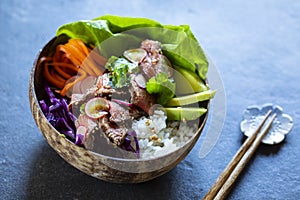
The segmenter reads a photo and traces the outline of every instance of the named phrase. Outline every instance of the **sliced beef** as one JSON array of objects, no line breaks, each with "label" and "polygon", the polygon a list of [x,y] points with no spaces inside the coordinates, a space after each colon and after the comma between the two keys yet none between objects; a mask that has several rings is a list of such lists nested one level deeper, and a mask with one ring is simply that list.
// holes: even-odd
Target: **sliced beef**
[{"label": "sliced beef", "polygon": [[110,121],[118,124],[123,123],[129,120],[131,120],[131,117],[128,109],[122,106],[115,102],[109,101],[109,109],[110,117],[109,119]]},{"label": "sliced beef", "polygon": [[142,48],[147,51],[150,56],[154,58],[153,59],[161,54],[162,49],[161,44],[160,42],[146,39],[147,40],[144,40],[141,44],[141,48]]},{"label": "sliced beef", "polygon": [[104,75],[98,77],[96,85],[97,85],[96,96],[105,97],[110,95],[114,93],[115,93],[115,89],[112,88],[111,82],[110,82],[108,73],[107,73],[103,74]]},{"label": "sliced beef", "polygon": [[146,60],[140,63],[140,65],[139,65],[142,72],[144,76],[148,79],[149,79],[155,76],[156,75],[156,71],[154,65],[150,62],[152,61],[148,62],[147,60],[146,58]]},{"label": "sliced beef", "polygon": [[147,54],[145,59],[139,65],[142,72],[147,79],[149,79],[155,76],[159,73],[163,72],[167,74],[169,78],[170,77],[172,76],[172,66],[168,59],[162,54],[161,43],[157,41],[149,40],[144,40],[141,45],[141,49],[142,48],[147,51]]},{"label": "sliced beef", "polygon": [[109,139],[111,142],[118,146],[120,146],[123,142],[125,138],[128,131],[128,129],[123,125],[119,125],[115,123],[108,121],[108,119],[109,118],[105,117],[100,120],[99,121],[99,126],[101,129]]},{"label": "sliced beef", "polygon": [[132,106],[134,107],[130,107],[129,111],[132,118],[134,119],[138,119],[143,116],[146,116],[147,114],[147,113],[136,106]]},{"label": "sliced beef", "polygon": [[149,114],[151,107],[156,103],[156,99],[155,95],[149,94],[144,88],[140,88],[137,83],[133,80],[132,80],[130,84],[130,88],[131,98],[130,102],[140,108],[148,114]]},{"label": "sliced beef", "polygon": [[115,144],[111,142],[103,131],[96,131],[91,133],[91,138],[89,142],[93,144],[86,147],[86,149],[93,151],[102,155],[120,158],[134,158],[134,155],[131,155],[134,153],[131,153],[120,148],[117,148]]},{"label": "sliced beef", "polygon": [[125,138],[128,131],[129,130],[125,127],[118,127],[112,128],[114,127],[108,127],[110,128],[106,129],[105,133],[107,136],[115,145],[120,146],[123,142]]},{"label": "sliced beef", "polygon": [[158,63],[157,63],[155,67],[156,71],[157,74],[162,72],[167,74],[169,76],[167,77],[172,77],[173,73],[173,68],[171,63],[166,56],[162,55],[161,56]]}]

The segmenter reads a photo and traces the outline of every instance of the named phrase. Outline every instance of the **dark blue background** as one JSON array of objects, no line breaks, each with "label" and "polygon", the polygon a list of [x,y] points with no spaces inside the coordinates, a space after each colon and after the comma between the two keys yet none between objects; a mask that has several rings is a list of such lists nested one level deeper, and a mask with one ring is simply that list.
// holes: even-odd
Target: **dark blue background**
[{"label": "dark blue background", "polygon": [[[259,0],[245,1],[233,0],[223,1],[219,0],[164,1],[160,0],[150,1],[143,0],[125,1],[118,0],[102,1],[62,0],[58,1],[16,0],[1,0],[0,8],[0,126],[0,199],[134,199],[200,199],[208,190],[239,147],[243,139],[239,126],[243,111],[248,105],[272,102],[281,105],[285,111],[294,118],[294,128],[283,144],[272,147],[262,145],[237,181],[228,199],[297,199],[300,195],[300,149],[299,120],[300,116],[299,97],[300,89],[299,82],[300,74],[300,1],[292,0]],[[205,158],[199,158],[198,153],[202,138],[185,160],[167,174],[152,181],[140,184],[124,185],[107,183],[85,175],[62,160],[55,151],[51,149],[36,127],[30,112],[28,98],[28,80],[33,61],[39,49],[53,37],[58,26],[65,23],[82,19],[89,19],[105,14],[111,14],[152,18],[164,24],[189,24],[205,50],[217,66],[223,79],[227,100],[227,112],[225,124],[221,135],[215,147]]]}]

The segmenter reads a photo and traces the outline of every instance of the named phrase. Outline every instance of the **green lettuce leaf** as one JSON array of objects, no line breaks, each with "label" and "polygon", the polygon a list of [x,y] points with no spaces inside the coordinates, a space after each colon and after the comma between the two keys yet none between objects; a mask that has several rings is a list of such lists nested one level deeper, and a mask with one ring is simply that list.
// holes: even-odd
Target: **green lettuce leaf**
[{"label": "green lettuce leaf", "polygon": [[82,20],[80,21],[74,22],[63,25],[59,27],[56,33],[57,36],[65,34],[71,38],[77,38],[81,39],[84,43],[89,44],[97,45],[99,44],[108,38],[113,36],[114,34],[111,32],[107,21],[103,20],[99,20],[95,21],[91,20]]},{"label": "green lettuce leaf", "polygon": [[172,64],[183,68],[197,74],[202,80],[206,80],[206,75],[208,68],[208,61],[200,45],[196,39],[188,25],[181,25],[177,26],[169,25],[163,25],[151,19],[115,16],[111,15],[106,15],[90,20],[83,20],[66,24],[58,28],[57,32],[57,36],[66,35],[71,38],[77,38],[82,39],[85,43],[97,46],[102,55],[108,58],[113,55],[119,57],[125,50],[139,47],[142,40],[149,39],[160,41],[162,44],[163,52],[168,58]]},{"label": "green lettuce leaf", "polygon": [[111,32],[116,33],[120,33],[129,30],[138,28],[153,27],[161,27],[163,26],[159,23],[153,20],[145,18],[138,18],[128,17],[124,17],[109,15],[103,15],[105,16],[101,16],[94,19],[92,20],[103,20],[108,22]]}]

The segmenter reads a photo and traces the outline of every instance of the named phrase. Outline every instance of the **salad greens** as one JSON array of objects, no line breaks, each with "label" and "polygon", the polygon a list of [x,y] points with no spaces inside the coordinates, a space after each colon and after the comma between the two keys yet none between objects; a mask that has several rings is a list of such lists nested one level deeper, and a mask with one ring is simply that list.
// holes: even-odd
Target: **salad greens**
[{"label": "salad greens", "polygon": [[[121,17],[119,16],[106,15],[90,20],[85,20],[69,23],[62,26],[57,30],[57,36],[66,35],[71,38],[78,38],[84,41],[86,44],[95,45],[99,48],[101,54],[107,57],[116,56],[120,56],[124,51],[138,46],[142,40],[147,39],[157,40],[161,42],[164,55],[166,55],[173,65],[179,66],[188,70],[192,73],[196,73],[202,80],[205,80],[208,67],[208,62],[204,53],[188,25],[181,25],[177,26],[169,25],[163,25],[153,20],[142,18]],[[114,45],[116,44],[120,44],[121,41],[123,45]]]},{"label": "salad greens", "polygon": [[129,85],[130,81],[130,77],[128,74],[134,73],[139,71],[139,68],[137,63],[132,63],[127,60],[123,58],[120,58],[113,56],[109,58],[109,59],[105,66],[105,68],[112,72],[110,77],[115,88],[121,88]]}]

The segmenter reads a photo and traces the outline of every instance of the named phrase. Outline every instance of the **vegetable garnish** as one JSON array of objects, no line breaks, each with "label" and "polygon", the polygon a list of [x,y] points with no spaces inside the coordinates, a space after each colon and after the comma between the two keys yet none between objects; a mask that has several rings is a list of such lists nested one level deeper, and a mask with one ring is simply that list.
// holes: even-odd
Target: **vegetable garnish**
[{"label": "vegetable garnish", "polygon": [[114,56],[112,56],[108,61],[105,66],[105,68],[109,70],[111,73],[110,77],[111,77],[113,85],[116,87],[114,88],[121,88],[129,85],[130,80],[130,76],[129,75],[139,71],[138,64],[136,63],[132,63],[127,60],[123,58],[119,58]]},{"label": "vegetable garnish", "polygon": [[62,98],[57,98],[51,90],[49,86],[47,85],[46,84],[45,89],[49,99],[40,101],[41,108],[47,119],[51,124],[54,127],[60,132],[64,134],[66,136],[73,141],[75,140],[76,136],[75,134],[76,130],[75,126],[75,122],[77,118],[69,111],[66,99]]}]

